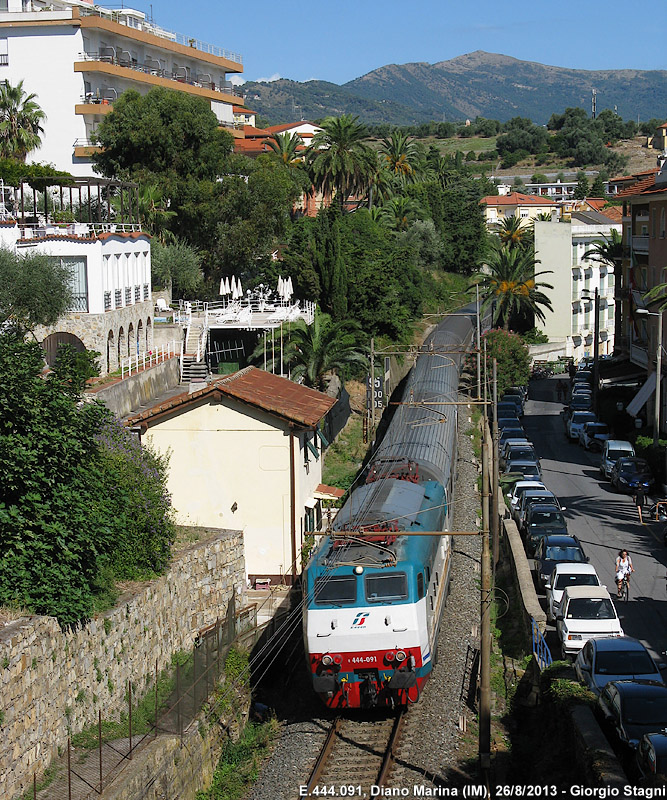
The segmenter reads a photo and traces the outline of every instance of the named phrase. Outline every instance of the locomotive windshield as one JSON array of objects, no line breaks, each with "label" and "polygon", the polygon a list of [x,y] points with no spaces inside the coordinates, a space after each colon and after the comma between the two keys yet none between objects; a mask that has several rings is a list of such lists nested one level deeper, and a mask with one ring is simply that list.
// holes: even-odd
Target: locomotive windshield
[{"label": "locomotive windshield", "polygon": [[368,575],[365,580],[366,592],[366,600],[369,602],[384,602],[394,600],[401,600],[408,597],[408,590],[407,577],[405,573],[388,573],[386,574]]},{"label": "locomotive windshield", "polygon": [[316,603],[326,604],[327,603],[350,603],[355,601],[357,596],[356,577],[352,576],[333,577],[329,576],[324,576],[316,579],[314,587],[314,599]]}]

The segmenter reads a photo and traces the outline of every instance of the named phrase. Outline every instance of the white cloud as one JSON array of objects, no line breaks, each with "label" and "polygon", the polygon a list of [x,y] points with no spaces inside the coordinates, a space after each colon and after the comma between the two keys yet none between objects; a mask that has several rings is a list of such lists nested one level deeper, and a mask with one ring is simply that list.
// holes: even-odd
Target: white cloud
[{"label": "white cloud", "polygon": [[274,74],[267,78],[268,77],[261,77],[256,79],[257,82],[271,82],[276,81],[281,79],[283,77],[278,73],[274,73]]},{"label": "white cloud", "polygon": [[242,85],[247,81],[242,75],[236,74],[232,74],[228,76],[229,82],[236,86]]}]

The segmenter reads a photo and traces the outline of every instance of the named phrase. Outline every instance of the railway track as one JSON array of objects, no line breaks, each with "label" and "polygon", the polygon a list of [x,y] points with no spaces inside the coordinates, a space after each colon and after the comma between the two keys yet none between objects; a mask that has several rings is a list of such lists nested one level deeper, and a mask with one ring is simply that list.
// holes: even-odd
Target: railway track
[{"label": "railway track", "polygon": [[[371,797],[371,787],[381,787],[386,785],[406,718],[406,709],[400,709],[392,716],[381,719],[348,719],[338,716],[332,724],[301,797],[335,796]],[[328,792],[324,796],[323,789]]]}]

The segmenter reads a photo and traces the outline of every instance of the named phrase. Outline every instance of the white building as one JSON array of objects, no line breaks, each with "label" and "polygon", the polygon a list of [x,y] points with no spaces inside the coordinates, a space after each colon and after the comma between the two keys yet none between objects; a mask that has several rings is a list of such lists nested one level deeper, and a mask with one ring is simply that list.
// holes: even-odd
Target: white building
[{"label": "white building", "polygon": [[546,320],[539,326],[549,338],[551,343],[563,343],[563,354],[578,359],[593,355],[595,323],[595,290],[599,295],[599,354],[612,354],[614,345],[614,295],[615,277],[613,267],[583,257],[603,236],[609,237],[612,229],[621,230],[621,226],[598,212],[574,212],[570,221],[534,223],[536,257],[539,261],[536,269],[552,273],[540,276],[539,280],[553,285],[553,290],[544,290],[552,302],[553,312],[544,309]]},{"label": "white building", "polygon": [[301,549],[307,534],[319,528],[322,516],[320,500],[330,496],[321,489],[323,439],[318,425],[337,401],[324,394],[254,367],[248,367],[191,393],[186,392],[155,405],[125,420],[126,424],[138,429],[158,452],[170,454],[168,485],[179,524],[243,530],[246,568],[251,581],[267,577],[275,583],[301,571]]},{"label": "white building", "polygon": [[[60,259],[70,267],[72,272],[73,303],[68,312],[49,328],[40,327],[34,332],[45,348],[48,363],[52,365],[59,344],[66,343],[100,353],[99,366],[102,375],[115,371],[123,359],[152,350],[153,340],[153,306],[151,294],[150,236],[142,232],[139,223],[129,221],[130,193],[137,190],[135,186],[101,179],[86,179],[63,187],[51,186],[46,197],[46,213],[40,209],[45,193],[34,193],[25,185],[16,190],[18,200],[13,210],[2,212],[0,224],[0,245],[20,255],[37,253]],[[72,219],[71,208],[85,209],[91,199],[91,221],[97,212],[102,216],[102,209],[92,203],[102,191],[111,187],[124,193],[124,214],[111,212],[116,221],[58,222],[53,219],[65,210]]]},{"label": "white building", "polygon": [[234,122],[234,105],[241,106],[244,101],[227,78],[227,73],[243,72],[241,56],[164,29],[147,20],[143,13],[127,8],[113,11],[97,6],[88,0],[0,0],[0,80],[8,80],[13,86],[23,79],[25,92],[36,94],[38,103],[47,116],[41,147],[29,154],[29,160],[54,164],[59,169],[81,176],[92,174],[90,155],[95,151],[91,137],[98,124],[111,109],[116,98],[131,87],[143,95],[157,85],[205,98],[221,124],[237,137],[243,137],[242,125]]}]

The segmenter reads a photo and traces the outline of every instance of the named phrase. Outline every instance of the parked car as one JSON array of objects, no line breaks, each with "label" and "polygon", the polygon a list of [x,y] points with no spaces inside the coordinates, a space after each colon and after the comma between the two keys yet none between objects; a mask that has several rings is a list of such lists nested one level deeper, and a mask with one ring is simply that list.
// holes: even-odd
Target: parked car
[{"label": "parked car", "polygon": [[[560,532],[550,533],[542,537],[537,545],[535,552],[535,581],[538,588],[543,590],[558,562],[588,563],[588,559],[579,540],[576,536],[564,534]],[[533,536],[532,529],[528,528],[527,532],[528,536]]]},{"label": "parked car", "polygon": [[521,424],[517,416],[513,414],[513,416],[499,417],[497,422],[499,429],[510,428],[517,429],[517,428],[521,429]]},{"label": "parked car", "polygon": [[620,680],[607,683],[598,698],[598,708],[606,724],[622,744],[631,749],[637,749],[640,740],[644,734],[661,732],[667,725],[667,685],[653,681],[636,681]]},{"label": "parked car", "polygon": [[501,447],[508,439],[526,439],[526,435],[522,427],[518,426],[516,427],[508,427],[510,426],[499,429],[499,442]]},{"label": "parked car", "polygon": [[563,656],[576,655],[589,639],[624,636],[623,631],[614,605],[607,589],[603,587],[573,586],[565,588],[556,619],[557,632]]},{"label": "parked car", "polygon": [[537,462],[528,460],[512,461],[512,462],[506,466],[503,474],[507,475],[512,474],[518,474],[522,475],[524,479],[532,478],[541,481],[542,479],[542,474],[540,466]]},{"label": "parked car", "polygon": [[624,636],[620,638],[589,640],[576,657],[574,664],[575,672],[579,680],[598,696],[608,682],[620,680],[650,680],[660,683],[665,683],[660,669],[644,645],[634,638]]},{"label": "parked car", "polygon": [[519,446],[510,450],[508,456],[505,460],[504,466],[502,466],[504,472],[510,472],[514,471],[512,466],[518,463],[529,462],[533,462],[539,467],[540,463],[531,444],[527,446]]},{"label": "parked car", "polygon": [[615,464],[611,471],[610,478],[612,486],[618,491],[630,493],[641,487],[645,492],[649,491],[655,482],[651,472],[647,461],[643,459],[635,457],[622,457],[617,459]]},{"label": "parked car", "polygon": [[525,480],[521,481],[517,481],[513,486],[509,494],[510,516],[515,519],[515,511],[518,511],[519,506],[523,495],[525,491],[536,489],[539,490],[547,490],[544,484],[540,482],[531,480]]},{"label": "parked car", "polygon": [[547,613],[548,621],[554,622],[558,611],[564,590],[569,586],[600,586],[601,584],[595,568],[589,563],[558,562],[545,586]]},{"label": "parked car", "polygon": [[595,414],[590,411],[584,410],[574,410],[566,424],[566,434],[569,439],[574,440],[578,440],[580,431],[585,423],[593,422],[597,421]]},{"label": "parked car", "polygon": [[603,447],[600,465],[600,473],[605,477],[609,478],[614,465],[619,457],[628,457],[636,455],[633,445],[629,441],[613,439],[609,439],[604,443]]},{"label": "parked car", "polygon": [[518,417],[524,416],[524,404],[521,397],[517,395],[504,395],[502,399],[498,403],[499,415],[501,409],[514,409]]},{"label": "parked car", "polygon": [[569,406],[570,412],[579,411],[590,411],[592,408],[592,396],[585,395],[583,396],[576,396],[570,399]]},{"label": "parked car", "polygon": [[584,423],[579,433],[579,444],[587,450],[601,450],[605,441],[609,438],[609,427],[604,423],[594,421]]},{"label": "parked car", "polygon": [[642,777],[645,781],[649,781],[654,780],[657,775],[663,776],[667,775],[667,733],[663,732],[644,734],[640,739],[636,755],[636,765]]},{"label": "parked car", "polygon": [[511,449],[518,445],[521,446],[528,446],[533,447],[532,443],[528,441],[526,437],[522,436],[523,437],[517,437],[509,438],[504,441],[499,442],[499,451],[501,460],[506,459],[508,454]]},{"label": "parked car", "polygon": [[541,504],[554,505],[560,507],[559,503],[555,495],[544,487],[541,489],[528,489],[523,493],[519,503],[515,517],[518,527],[522,532],[524,525],[525,517],[530,506],[534,504]]},{"label": "parked car", "polygon": [[586,369],[578,369],[574,376],[573,382],[584,381],[591,383],[593,379],[593,375],[591,371]]}]

